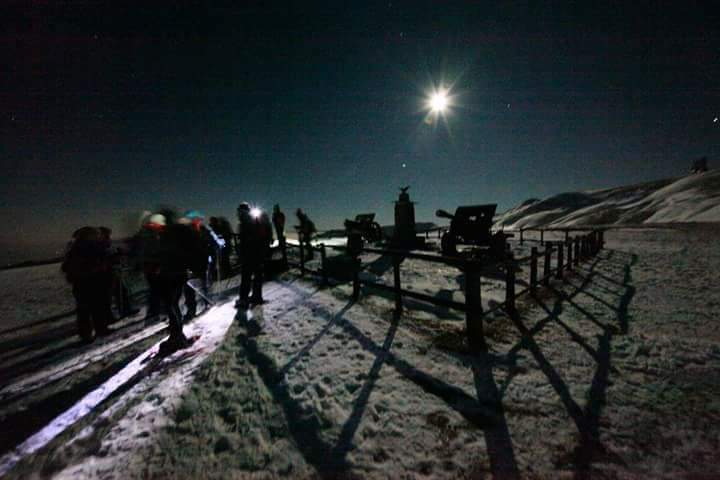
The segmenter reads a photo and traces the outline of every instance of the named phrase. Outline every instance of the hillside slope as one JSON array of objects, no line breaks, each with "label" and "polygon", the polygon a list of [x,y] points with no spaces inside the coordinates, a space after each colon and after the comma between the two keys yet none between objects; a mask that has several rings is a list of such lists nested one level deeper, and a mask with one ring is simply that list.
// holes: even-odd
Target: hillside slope
[{"label": "hillside slope", "polygon": [[700,174],[695,174],[675,179],[668,179],[627,186],[592,191],[563,193],[543,200],[528,200],[496,217],[495,226],[513,229],[543,226],[628,225],[647,223],[699,222],[720,222],[720,171],[716,170]]}]

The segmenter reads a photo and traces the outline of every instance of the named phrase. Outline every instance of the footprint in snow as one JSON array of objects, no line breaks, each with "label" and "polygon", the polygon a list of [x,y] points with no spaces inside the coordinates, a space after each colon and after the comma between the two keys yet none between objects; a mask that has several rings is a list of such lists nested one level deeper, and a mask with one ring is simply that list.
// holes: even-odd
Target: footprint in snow
[{"label": "footprint in snow", "polygon": [[329,389],[325,386],[320,384],[315,384],[314,387],[316,392],[319,397],[323,398],[329,395],[330,393]]}]

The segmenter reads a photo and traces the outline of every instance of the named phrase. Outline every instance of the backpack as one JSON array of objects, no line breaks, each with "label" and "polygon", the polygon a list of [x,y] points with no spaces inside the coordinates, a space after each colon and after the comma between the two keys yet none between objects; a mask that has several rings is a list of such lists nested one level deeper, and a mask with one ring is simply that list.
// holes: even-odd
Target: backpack
[{"label": "backpack", "polygon": [[205,242],[201,235],[186,225],[174,224],[168,226],[162,233],[160,239],[160,250],[159,254],[161,269],[166,274],[183,274],[187,270],[191,270],[195,275],[204,276],[207,268],[208,254]]}]

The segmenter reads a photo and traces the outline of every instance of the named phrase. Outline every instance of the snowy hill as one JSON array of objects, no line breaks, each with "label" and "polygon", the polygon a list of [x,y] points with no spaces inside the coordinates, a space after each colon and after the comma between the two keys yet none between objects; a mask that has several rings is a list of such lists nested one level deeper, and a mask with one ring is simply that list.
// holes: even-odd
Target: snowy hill
[{"label": "snowy hill", "polygon": [[701,174],[695,174],[677,179],[668,179],[633,185],[593,191],[563,193],[543,200],[530,199],[496,217],[495,226],[513,229],[543,226],[628,225],[684,222],[720,222],[720,171],[715,170]]}]

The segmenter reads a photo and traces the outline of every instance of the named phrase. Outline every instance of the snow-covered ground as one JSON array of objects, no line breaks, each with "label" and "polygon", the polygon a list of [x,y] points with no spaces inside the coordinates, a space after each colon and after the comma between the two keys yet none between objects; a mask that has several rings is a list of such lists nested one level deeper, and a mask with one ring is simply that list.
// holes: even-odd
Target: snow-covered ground
[{"label": "snow-covered ground", "polygon": [[[720,291],[714,284],[720,258],[718,225],[685,225],[675,228],[609,230],[606,250],[532,298],[523,296],[516,316],[495,315],[484,320],[488,353],[472,355],[465,346],[463,313],[407,300],[402,318],[393,317],[393,299],[365,290],[359,302],[352,302],[348,284],[321,289],[316,282],[287,274],[265,285],[267,304],[237,314],[230,302],[208,310],[186,329],[204,328],[209,343],[197,353],[168,359],[161,367],[117,390],[38,451],[24,456],[5,475],[9,478],[226,478],[231,477],[472,478],[520,476],[531,478],[571,477],[591,472],[603,478],[710,478],[719,476],[720,399]],[[53,353],[39,344],[23,351],[17,342],[30,339],[18,331],[0,341],[12,341],[25,362],[4,368],[15,357],[3,355],[0,417],[4,459],[31,435],[148,354],[161,337],[157,324],[136,323],[143,313],[118,325],[107,355],[97,355],[107,344],[69,348]],[[459,271],[426,262],[405,260],[402,267],[404,286],[462,301],[462,278]],[[13,305],[32,294],[35,280],[54,292],[51,282],[37,268],[0,272],[0,281],[17,286]],[[485,307],[503,299],[502,278],[493,274],[482,283]],[[381,281],[393,273],[385,259],[367,257],[367,276]],[[41,379],[57,375],[58,366],[84,362],[89,364],[43,386]],[[56,315],[72,306],[46,307],[38,315]],[[128,339],[144,332],[145,340],[129,344]],[[13,321],[15,326],[32,319],[15,307],[24,320]],[[217,290],[229,290],[236,284],[228,281]],[[530,247],[514,245],[519,256]]]},{"label": "snow-covered ground", "polygon": [[4,292],[0,298],[0,338],[5,338],[5,331],[28,323],[50,318],[59,320],[62,316],[70,314],[74,310],[75,306],[71,287],[65,280],[58,263],[34,267],[0,271],[0,291]]},{"label": "snow-covered ground", "polygon": [[713,170],[700,174],[693,174],[683,177],[614,188],[593,191],[564,193],[542,200],[532,199],[496,217],[495,226],[514,229],[544,226],[553,227],[565,227],[595,225],[621,225],[654,224],[685,222],[720,222],[720,170]]}]

